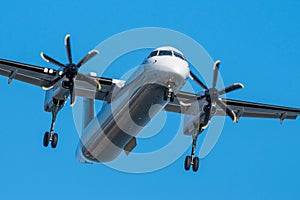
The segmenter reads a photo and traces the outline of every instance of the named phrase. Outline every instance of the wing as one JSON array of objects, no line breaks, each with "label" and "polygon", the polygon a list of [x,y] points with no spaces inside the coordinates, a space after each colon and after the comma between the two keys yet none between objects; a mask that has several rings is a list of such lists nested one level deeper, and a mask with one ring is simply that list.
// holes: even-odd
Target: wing
[{"label": "wing", "polygon": [[126,82],[122,80],[93,76],[88,76],[92,79],[94,79],[94,82],[98,82],[101,86],[101,90],[98,90],[94,85],[89,82],[87,82],[84,78],[81,73],[78,73],[78,74],[76,78],[75,85],[76,95],[79,96],[87,98],[92,99],[102,100],[110,102],[113,90],[117,88],[122,88]]},{"label": "wing", "polygon": [[[37,86],[41,87],[48,86],[59,76],[62,71],[44,67],[27,64],[6,60],[0,59],[0,75],[8,77],[8,83],[11,83],[14,79]],[[94,76],[88,76],[96,82],[99,82],[101,86],[101,90],[98,90],[96,86],[83,78],[87,75],[80,74],[79,72],[76,78],[75,85],[76,95],[79,96],[88,98],[93,99],[101,100],[110,101],[111,94],[113,90],[116,86],[120,88],[124,85],[125,82],[121,80],[112,79]]]},{"label": "wing", "polygon": [[55,79],[57,75],[57,70],[27,64],[6,60],[0,59],[0,75],[8,77],[8,83],[11,83],[13,79],[14,79],[34,85],[42,87],[43,86],[48,85],[52,82],[51,81]]},{"label": "wing", "polygon": [[[265,104],[250,102],[242,101],[238,100],[224,99],[219,99],[226,104],[235,112],[238,119],[241,117],[262,118],[267,118],[280,119],[281,123],[282,123],[284,119],[296,119],[299,114],[300,116],[300,109],[296,108],[285,107]],[[192,93],[182,92],[176,93],[176,99],[173,103],[168,103],[164,109],[170,112],[175,112],[185,114],[195,115],[200,114],[194,111],[197,110],[202,110],[198,108],[204,104],[203,100],[197,102],[197,95]],[[226,116],[226,113],[218,106],[214,116]],[[193,102],[187,104],[183,102]],[[196,110],[194,106],[199,106]]]},{"label": "wing", "polygon": [[[177,92],[174,101],[167,104],[164,109],[165,111],[179,113],[183,114],[196,115],[198,114],[199,106],[197,99],[197,95],[192,93],[184,92]],[[192,102],[190,103],[184,103],[186,102]],[[198,107],[195,109],[193,108]]]},{"label": "wing", "polygon": [[[240,116],[241,117],[262,118],[267,118],[280,119],[281,123],[282,123],[284,119],[296,119],[299,114],[300,116],[300,109],[296,108],[285,107],[266,104],[256,103],[237,100],[226,99],[222,99],[222,101],[230,107],[236,114],[239,121]],[[221,115],[225,115],[223,111],[219,108],[216,113],[216,115],[220,116]]]}]

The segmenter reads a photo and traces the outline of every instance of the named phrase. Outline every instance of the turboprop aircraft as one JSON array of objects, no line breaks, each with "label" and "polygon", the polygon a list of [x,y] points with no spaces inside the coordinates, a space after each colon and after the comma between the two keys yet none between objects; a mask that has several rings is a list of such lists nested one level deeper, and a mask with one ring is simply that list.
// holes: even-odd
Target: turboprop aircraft
[{"label": "turboprop aircraft", "polygon": [[[68,64],[64,64],[41,52],[41,56],[44,60],[60,68],[49,68],[0,59],[0,75],[7,76],[9,85],[14,79],[41,87],[45,90],[44,111],[52,113],[52,120],[50,130],[44,133],[43,144],[46,148],[51,142],[52,148],[56,148],[58,141],[58,134],[54,132],[54,127],[58,113],[70,97],[70,104],[74,105],[77,96],[83,97],[84,125],[80,142],[77,149],[77,158],[80,162],[87,163],[108,162],[117,158],[124,151],[127,155],[137,146],[136,137],[151,120],[149,113],[150,109],[153,116],[162,111],[178,113],[191,116],[191,120],[185,122],[183,133],[193,138],[191,154],[185,157],[184,168],[188,171],[192,165],[192,171],[197,171],[199,167],[199,159],[195,154],[198,135],[202,133],[214,116],[229,116],[233,122],[238,122],[242,117],[279,119],[281,123],[286,119],[296,119],[300,113],[300,109],[263,104],[222,98],[220,96],[244,87],[242,83],[236,83],[223,89],[216,89],[220,61],[216,61],[213,68],[213,77],[211,87],[206,86],[191,70],[188,62],[181,51],[175,48],[167,46],[154,49],[131,77],[126,81],[102,77],[98,77],[95,73],[85,74],[80,73],[79,69],[99,52],[95,50],[90,51],[87,55],[76,64],[74,64],[71,52],[70,35],[66,35],[65,40],[68,60]],[[204,91],[198,94],[182,91],[183,87],[189,78],[197,83]],[[95,116],[94,112],[94,100],[104,101],[102,108]]]}]

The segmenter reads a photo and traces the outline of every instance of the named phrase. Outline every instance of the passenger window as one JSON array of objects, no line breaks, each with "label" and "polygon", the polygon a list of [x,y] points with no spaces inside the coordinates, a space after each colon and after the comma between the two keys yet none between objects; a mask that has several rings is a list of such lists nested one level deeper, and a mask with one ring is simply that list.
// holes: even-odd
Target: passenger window
[{"label": "passenger window", "polygon": [[174,51],[174,56],[179,58],[183,60],[185,60],[185,58],[183,57],[184,56],[179,53]]},{"label": "passenger window", "polygon": [[162,50],[159,52],[159,56],[172,56],[172,51]]},{"label": "passenger window", "polygon": [[153,56],[157,56],[158,51],[154,51],[152,52],[151,52],[149,56],[148,55],[147,59],[153,57]]}]

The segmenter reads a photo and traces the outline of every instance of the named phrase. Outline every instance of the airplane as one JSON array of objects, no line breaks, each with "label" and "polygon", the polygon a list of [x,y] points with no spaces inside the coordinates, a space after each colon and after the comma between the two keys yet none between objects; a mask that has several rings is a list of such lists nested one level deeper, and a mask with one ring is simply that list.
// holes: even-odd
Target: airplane
[{"label": "airplane", "polygon": [[[229,116],[233,122],[237,122],[243,117],[279,119],[281,124],[285,119],[296,119],[300,113],[300,109],[223,98],[219,96],[244,88],[243,84],[237,83],[221,89],[216,88],[219,70],[220,61],[215,62],[213,68],[213,77],[211,87],[206,86],[192,71],[183,53],[174,47],[168,46],[160,47],[153,50],[135,72],[126,81],[98,76],[94,73],[83,74],[78,71],[82,66],[100,52],[92,50],[76,64],[74,64],[71,50],[70,35],[65,36],[65,45],[67,53],[68,64],[63,64],[42,52],[41,57],[48,62],[60,68],[50,68],[1,59],[0,60],[0,75],[7,77],[9,85],[14,79],[37,86],[42,87],[45,91],[44,111],[53,113],[50,130],[44,133],[43,144],[46,148],[51,142],[51,148],[57,148],[58,135],[54,130],[57,115],[64,106],[69,98],[71,107],[75,104],[76,96],[83,97],[83,107],[84,111],[82,135],[76,153],[77,161],[84,163],[99,163],[113,161],[123,152],[129,155],[137,145],[136,137],[151,120],[149,113],[150,109],[154,115],[163,111],[181,114],[192,117],[185,124],[183,130],[184,134],[192,137],[192,147],[191,154],[185,157],[184,166],[185,170],[190,170],[191,166],[194,172],[198,171],[200,160],[195,154],[198,136],[207,128],[213,116]],[[204,90],[198,94],[181,90],[189,78],[200,86]],[[105,102],[100,111],[95,115],[95,99]]]}]

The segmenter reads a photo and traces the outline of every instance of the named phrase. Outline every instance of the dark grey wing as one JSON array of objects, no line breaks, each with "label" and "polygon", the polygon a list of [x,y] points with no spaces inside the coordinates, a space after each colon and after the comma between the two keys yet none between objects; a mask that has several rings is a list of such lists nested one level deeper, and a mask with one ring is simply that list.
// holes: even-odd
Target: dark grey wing
[{"label": "dark grey wing", "polygon": [[[102,100],[110,102],[112,93],[114,89],[119,88],[119,89],[123,87],[125,83],[125,81],[101,77],[85,75],[80,73],[78,73],[78,74],[75,81],[75,85],[76,95],[79,96],[87,98],[92,99]],[[101,87],[101,89],[97,88],[97,83],[99,83]],[[88,76],[88,79],[84,78]]]},{"label": "dark grey wing", "polygon": [[[62,72],[54,69],[48,68],[27,64],[6,60],[0,58],[0,75],[8,77],[8,83],[15,79],[24,82],[41,87],[48,87],[54,83]],[[121,80],[112,79],[100,77],[90,76],[79,73],[78,74],[75,81],[75,85],[76,95],[87,98],[101,100],[110,101],[111,96],[112,92],[115,87],[121,88],[125,82]],[[98,88],[100,83],[101,88],[102,89]]]},{"label": "dark grey wing", "polygon": [[199,106],[203,105],[204,102],[203,101],[199,102],[197,99],[197,95],[192,93],[186,92],[179,92],[177,93],[176,94],[175,99],[173,102],[169,102],[165,107],[164,110],[168,112],[172,112],[184,114],[195,115],[199,114]]},{"label": "dark grey wing", "polygon": [[55,79],[57,75],[57,71],[53,69],[49,68],[46,68],[38,66],[21,63],[7,60],[0,59],[0,75],[2,75],[8,77],[8,83],[9,83],[14,79],[41,87],[49,85],[51,81]]},{"label": "dark grey wing", "polygon": [[[271,118],[275,119],[276,118],[281,120],[281,123],[285,119],[296,119],[298,115],[300,115],[300,108],[294,108],[279,106],[258,103],[236,100],[226,99],[220,98],[221,101],[227,105],[234,111],[239,121],[239,117],[263,118]],[[205,102],[205,100],[197,100],[197,95],[192,93],[184,92],[180,92],[176,94],[175,101],[167,104],[164,109],[165,111],[172,112],[180,113],[184,114],[197,115],[199,111]],[[218,116],[226,116],[226,114],[221,108],[217,107],[216,113],[213,115]]]},{"label": "dark grey wing", "polygon": [[[300,109],[280,106],[271,105],[258,103],[244,101],[227,99],[221,99],[224,103],[228,105],[236,114],[238,119],[241,117],[262,118],[276,118],[281,120],[281,122],[285,119],[296,119],[299,114],[300,116]],[[224,112],[221,111],[221,109],[218,109],[216,115],[224,115]]]}]

